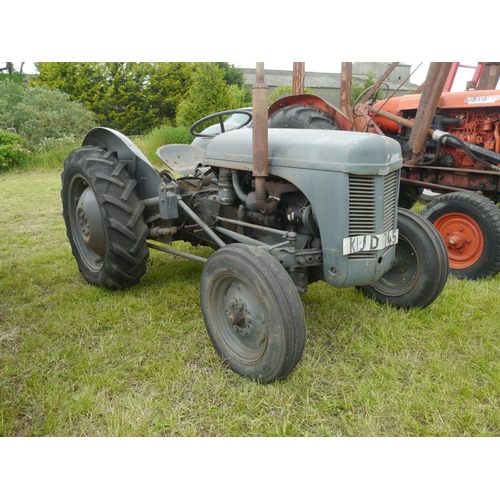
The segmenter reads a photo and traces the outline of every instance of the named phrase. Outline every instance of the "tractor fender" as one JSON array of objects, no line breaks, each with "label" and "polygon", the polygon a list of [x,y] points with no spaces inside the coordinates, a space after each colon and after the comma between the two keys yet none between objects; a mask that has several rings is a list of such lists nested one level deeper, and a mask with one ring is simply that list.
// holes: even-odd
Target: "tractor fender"
[{"label": "tractor fender", "polygon": [[113,129],[102,127],[95,127],[88,132],[82,142],[82,146],[94,146],[103,148],[109,151],[116,151],[118,158],[122,161],[126,162],[128,174],[138,182],[138,191],[140,199],[154,198],[158,196],[158,188],[161,182],[160,175],[140,149],[125,135]]},{"label": "tractor fender", "polygon": [[268,116],[270,117],[277,111],[286,107],[300,105],[315,108],[323,113],[333,121],[336,123],[340,130],[350,131],[354,130],[354,125],[351,119],[339,109],[320,97],[312,94],[295,94],[297,95],[286,96],[278,100],[269,107]]}]

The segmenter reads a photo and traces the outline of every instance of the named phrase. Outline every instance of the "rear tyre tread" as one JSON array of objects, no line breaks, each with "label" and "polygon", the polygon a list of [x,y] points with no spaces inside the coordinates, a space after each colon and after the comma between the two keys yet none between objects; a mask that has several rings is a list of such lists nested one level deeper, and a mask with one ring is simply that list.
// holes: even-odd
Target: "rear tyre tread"
[{"label": "rear tyre tread", "polygon": [[314,129],[337,130],[338,126],[335,121],[332,120],[318,109],[301,105],[293,105],[281,109],[276,112],[270,117],[268,128],[283,128],[306,129]]},{"label": "rear tyre tread", "polygon": [[[149,251],[146,242],[149,232],[142,216],[145,206],[139,199],[135,189],[137,182],[128,175],[125,163],[119,160],[115,152],[109,152],[101,148],[86,146],[70,152],[64,163],[64,169],[61,176],[62,188],[63,215],[66,223],[67,235],[79,268],[86,280],[93,284],[114,289],[125,288],[138,282],[146,271],[146,263],[149,257]],[[71,212],[75,210],[76,200],[71,200],[70,193],[71,182],[77,178],[81,180],[85,179],[88,186],[92,188],[100,208],[105,235],[105,252],[100,269],[93,269],[81,254],[82,242],[78,240],[78,231],[71,227],[74,222]]]}]

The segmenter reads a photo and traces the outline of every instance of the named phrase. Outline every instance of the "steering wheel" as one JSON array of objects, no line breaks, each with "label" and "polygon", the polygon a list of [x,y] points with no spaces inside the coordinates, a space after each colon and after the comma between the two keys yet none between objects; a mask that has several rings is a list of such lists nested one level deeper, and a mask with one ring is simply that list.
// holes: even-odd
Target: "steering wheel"
[{"label": "steering wheel", "polygon": [[195,132],[195,128],[204,123],[215,118],[219,118],[220,130],[220,134],[225,132],[224,122],[223,117],[238,114],[242,114],[248,117],[245,122],[231,129],[231,130],[235,130],[240,129],[244,127],[249,124],[252,120],[252,112],[247,110],[227,110],[211,114],[195,122],[190,128],[190,132],[193,136],[197,137],[214,138],[219,133],[207,134]]}]

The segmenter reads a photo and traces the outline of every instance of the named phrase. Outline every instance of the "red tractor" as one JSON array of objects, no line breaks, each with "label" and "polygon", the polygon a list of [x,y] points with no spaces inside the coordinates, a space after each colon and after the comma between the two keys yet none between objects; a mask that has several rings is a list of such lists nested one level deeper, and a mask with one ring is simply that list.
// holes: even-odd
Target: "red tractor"
[{"label": "red tractor", "polygon": [[456,70],[456,62],[447,74],[448,66],[437,66],[434,78],[435,88],[429,87],[428,92],[392,98],[354,107],[354,120],[357,130],[365,129],[394,138],[400,143],[405,160],[401,183],[400,205],[408,207],[414,203],[424,187],[443,194],[432,201],[423,209],[423,215],[435,225],[446,243],[450,261],[450,272],[457,277],[475,279],[496,275],[500,270],[500,212],[496,205],[500,200],[500,90],[491,89],[477,90],[477,75],[469,84],[471,90],[459,92],[441,92],[451,88],[451,77]]},{"label": "red tractor", "polygon": [[[331,119],[339,129],[361,131],[390,137],[400,142],[404,160],[400,187],[399,206],[410,209],[420,197],[424,189],[431,190],[437,194],[441,193],[426,206],[422,214],[435,225],[446,243],[449,257],[450,274],[460,278],[477,279],[496,275],[500,270],[500,211],[496,205],[500,200],[500,90],[495,90],[500,67],[499,63],[480,63],[472,81],[467,83],[470,90],[459,92],[449,92],[459,63],[431,63],[428,75],[421,94],[417,93],[368,102],[368,98],[351,108],[341,103],[342,112],[316,96],[298,95],[287,97],[275,103],[269,110],[270,122],[277,122],[279,126],[301,126],[285,119],[295,107],[310,106]],[[381,85],[386,74],[374,86],[374,91]]]}]

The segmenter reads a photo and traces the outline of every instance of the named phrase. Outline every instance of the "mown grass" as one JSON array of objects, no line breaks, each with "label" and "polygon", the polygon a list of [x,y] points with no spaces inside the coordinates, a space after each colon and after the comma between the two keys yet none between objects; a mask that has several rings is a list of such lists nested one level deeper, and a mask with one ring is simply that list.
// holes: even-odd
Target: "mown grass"
[{"label": "mown grass", "polygon": [[[199,280],[202,264],[152,251],[148,271],[138,286],[117,293],[88,285],[79,273],[65,234],[60,201],[60,171],[49,170],[0,175],[0,435],[7,436],[500,436],[500,390],[499,335],[497,312],[500,277],[474,283],[450,279],[438,300],[425,310],[401,311],[378,305],[352,289],[335,289],[324,284],[313,284],[303,299],[308,328],[308,339],[303,359],[287,379],[268,385],[254,384],[223,366],[206,333],[199,304]],[[211,251],[178,243],[178,247],[207,257]]]}]

